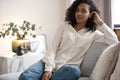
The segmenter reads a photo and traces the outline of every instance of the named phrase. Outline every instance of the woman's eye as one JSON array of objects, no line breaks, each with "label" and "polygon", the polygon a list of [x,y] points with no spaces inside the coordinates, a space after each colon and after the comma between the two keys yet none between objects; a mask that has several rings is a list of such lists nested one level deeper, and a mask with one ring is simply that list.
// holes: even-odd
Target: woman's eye
[{"label": "woman's eye", "polygon": [[83,9],[81,10],[77,9],[76,12],[85,13],[90,12],[87,10]]},{"label": "woman's eye", "polygon": [[87,13],[89,11],[85,10],[81,10],[82,13]]}]

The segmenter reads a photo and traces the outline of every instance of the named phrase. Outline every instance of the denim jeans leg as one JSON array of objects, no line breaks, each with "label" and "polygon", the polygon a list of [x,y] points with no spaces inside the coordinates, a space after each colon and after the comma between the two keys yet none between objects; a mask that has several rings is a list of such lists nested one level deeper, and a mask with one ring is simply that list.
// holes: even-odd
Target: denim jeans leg
[{"label": "denim jeans leg", "polygon": [[22,73],[21,74],[19,77],[19,80],[40,80],[41,76],[42,77],[44,70],[45,65],[44,62],[40,61],[38,61],[38,62],[29,67],[29,68]]},{"label": "denim jeans leg", "polygon": [[80,68],[76,66],[72,65],[66,65],[64,66],[54,73],[53,74],[51,78],[51,80],[78,80],[80,77]]}]

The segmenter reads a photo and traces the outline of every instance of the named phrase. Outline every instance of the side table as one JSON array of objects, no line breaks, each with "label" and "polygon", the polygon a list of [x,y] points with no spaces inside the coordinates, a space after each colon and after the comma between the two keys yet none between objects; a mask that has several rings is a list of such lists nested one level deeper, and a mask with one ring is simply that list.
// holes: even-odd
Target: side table
[{"label": "side table", "polygon": [[0,75],[3,74],[8,73],[19,72],[23,71],[36,62],[40,60],[41,60],[44,55],[45,54],[39,53],[41,54],[36,53],[38,54],[34,53],[30,53],[32,54],[26,54],[22,56],[16,56],[10,57],[4,56],[0,56]]},{"label": "side table", "polygon": [[[11,46],[9,42],[9,46],[5,45],[3,49],[2,45],[0,49],[1,50],[0,53],[0,75],[2,74],[15,72],[19,72],[23,71],[36,62],[40,60],[41,60],[44,55],[45,52],[46,54],[46,42],[45,35],[43,34],[38,34],[37,33],[36,38],[30,39],[30,51],[25,54],[21,56],[13,56],[14,53],[12,51],[10,46],[10,49],[8,49],[10,45]],[[4,38],[2,41],[3,41],[2,43],[4,42]],[[6,42],[8,42],[7,40]],[[4,49],[5,47],[5,51]]]}]

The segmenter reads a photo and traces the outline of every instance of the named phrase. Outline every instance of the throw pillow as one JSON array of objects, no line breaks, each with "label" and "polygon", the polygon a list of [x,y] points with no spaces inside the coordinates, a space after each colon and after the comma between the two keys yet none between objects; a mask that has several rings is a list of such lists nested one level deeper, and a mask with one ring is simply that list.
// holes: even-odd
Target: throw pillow
[{"label": "throw pillow", "polygon": [[82,63],[80,67],[81,69],[81,76],[87,77],[91,75],[89,74],[91,74],[96,63],[98,59],[101,54],[108,46],[106,43],[100,42],[94,42],[89,48],[86,53]]},{"label": "throw pillow", "polygon": [[[119,51],[119,58],[117,62],[114,72],[112,74],[110,78],[110,80],[120,80],[120,51]],[[119,49],[120,50],[120,49]]]},{"label": "throw pillow", "polygon": [[97,62],[93,71],[90,77],[90,80],[110,80],[111,73],[112,73],[115,66],[116,62],[118,58],[119,51],[120,45],[120,43],[115,43],[117,44],[114,44],[109,47],[103,52],[98,60],[98,62]]}]

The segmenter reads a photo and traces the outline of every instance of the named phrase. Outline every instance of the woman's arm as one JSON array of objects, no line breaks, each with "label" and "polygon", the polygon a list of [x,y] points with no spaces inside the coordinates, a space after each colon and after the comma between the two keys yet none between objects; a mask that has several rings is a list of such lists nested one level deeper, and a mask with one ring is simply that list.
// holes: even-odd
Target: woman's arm
[{"label": "woman's arm", "polygon": [[63,30],[63,25],[60,25],[57,29],[51,44],[49,45],[51,46],[47,46],[47,51],[44,58],[42,59],[44,63],[45,61],[45,71],[49,71],[52,72],[52,71],[55,66],[55,61],[54,61],[57,51],[58,48],[62,38]]},{"label": "woman's arm", "polygon": [[103,22],[103,21],[95,11],[94,14],[94,22],[98,25],[97,29],[104,34],[101,36],[102,35],[98,36],[100,35],[96,35],[96,41],[103,42],[104,42],[110,45],[115,43],[119,41],[118,40],[117,36],[114,31]]}]

